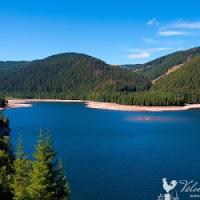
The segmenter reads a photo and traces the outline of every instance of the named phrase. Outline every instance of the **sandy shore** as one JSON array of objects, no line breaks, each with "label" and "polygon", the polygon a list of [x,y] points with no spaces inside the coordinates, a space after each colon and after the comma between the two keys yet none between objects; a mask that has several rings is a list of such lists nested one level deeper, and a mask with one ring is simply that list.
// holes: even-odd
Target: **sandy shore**
[{"label": "sandy shore", "polygon": [[77,100],[68,100],[48,99],[9,99],[8,102],[8,108],[14,108],[31,107],[32,105],[32,103],[41,102],[52,102],[79,103],[85,103],[86,107],[96,109],[114,110],[121,111],[146,111],[155,112],[174,111],[182,111],[192,109],[200,109],[200,104],[193,104],[182,106],[146,106],[122,105],[114,103],[98,102],[89,101]]},{"label": "sandy shore", "polygon": [[87,102],[86,105],[88,108],[101,109],[111,110],[126,111],[145,111],[156,112],[173,111],[180,111],[192,109],[200,109],[200,104],[195,104],[183,106],[182,107],[180,106],[142,106],[122,105],[114,103],[91,102]]},{"label": "sandy shore", "polygon": [[86,101],[78,100],[67,100],[51,99],[8,99],[8,104],[7,108],[15,108],[30,107],[32,106],[32,103],[41,102],[62,102],[71,103],[69,102],[76,103],[82,103],[83,101],[83,103]]}]

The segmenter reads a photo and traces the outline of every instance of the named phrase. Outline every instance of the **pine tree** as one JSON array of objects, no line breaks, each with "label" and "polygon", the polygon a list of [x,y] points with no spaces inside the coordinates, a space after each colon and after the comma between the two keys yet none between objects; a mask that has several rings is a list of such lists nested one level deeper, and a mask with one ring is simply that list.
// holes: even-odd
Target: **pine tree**
[{"label": "pine tree", "polygon": [[21,135],[20,135],[18,144],[16,156],[16,160],[14,162],[14,173],[12,186],[13,192],[13,199],[16,200],[25,200],[29,199],[28,197],[27,188],[30,182],[29,178],[29,174],[31,169],[31,164],[24,152],[23,147],[23,143]]},{"label": "pine tree", "polygon": [[57,163],[54,170],[54,180],[55,196],[55,200],[69,200],[71,190],[70,192],[70,190],[69,183],[68,185],[67,179],[64,173],[63,165],[61,160],[59,159],[57,162]]},{"label": "pine tree", "polygon": [[30,199],[35,200],[54,200],[54,192],[52,188],[52,178],[53,180],[52,168],[51,164],[53,159],[53,154],[50,148],[51,147],[47,145],[47,141],[44,140],[42,131],[40,131],[40,133],[38,143],[36,146],[36,150],[34,154],[35,161],[33,162],[32,167],[31,177],[31,182],[29,186],[29,191]]},{"label": "pine tree", "polygon": [[[70,190],[70,188],[65,175],[61,159],[58,159],[57,161],[57,156],[55,152],[52,147],[51,137],[50,136],[49,131],[47,131],[45,141],[45,148],[46,148],[45,152],[47,160],[49,160],[49,161],[53,176],[52,177],[52,189],[54,192],[54,200],[69,200]],[[53,155],[53,159],[52,157]]]},{"label": "pine tree", "polygon": [[70,191],[69,186],[66,179],[61,161],[56,161],[56,154],[53,149],[49,132],[46,133],[45,138],[43,135],[42,131],[40,131],[39,139],[38,142],[34,156],[35,160],[33,161],[32,168],[31,177],[31,182],[29,186],[29,191],[30,199],[33,200],[68,200]]}]

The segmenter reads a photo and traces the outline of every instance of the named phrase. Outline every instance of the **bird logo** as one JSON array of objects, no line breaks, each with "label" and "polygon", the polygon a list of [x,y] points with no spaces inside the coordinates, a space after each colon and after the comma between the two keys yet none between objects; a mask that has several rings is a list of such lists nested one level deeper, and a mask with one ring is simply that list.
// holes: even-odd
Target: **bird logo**
[{"label": "bird logo", "polygon": [[164,178],[162,179],[163,183],[163,188],[167,193],[168,195],[169,193],[169,192],[175,188],[177,184],[177,181],[176,180],[172,180],[168,185],[168,183],[166,178]]}]

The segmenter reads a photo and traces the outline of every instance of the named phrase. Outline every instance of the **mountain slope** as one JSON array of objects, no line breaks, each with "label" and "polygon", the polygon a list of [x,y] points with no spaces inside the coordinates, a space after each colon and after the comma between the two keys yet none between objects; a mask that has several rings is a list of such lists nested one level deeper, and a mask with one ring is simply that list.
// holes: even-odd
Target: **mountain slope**
[{"label": "mountain slope", "polygon": [[0,94],[18,97],[35,98],[33,97],[42,98],[89,99],[106,100],[105,97],[117,92],[122,93],[126,93],[144,90],[149,88],[150,84],[147,79],[140,75],[133,73],[125,69],[118,67],[111,66],[100,60],[83,54],[68,53],[51,56],[42,60],[38,60],[30,62],[27,67],[8,75],[8,76],[1,80],[0,89]]},{"label": "mountain slope", "polygon": [[158,77],[152,81],[152,84],[155,84],[155,82],[163,78],[171,73],[175,71],[184,65],[182,64],[178,64],[180,65],[176,65],[172,67],[169,69],[168,70],[166,73]]},{"label": "mountain slope", "polygon": [[200,56],[197,56],[183,65],[182,67],[173,72],[159,80],[152,86],[151,91],[172,93],[180,96],[184,102],[189,103],[199,103],[200,101]]},{"label": "mountain slope", "polygon": [[15,71],[18,71],[23,68],[27,66],[29,62],[23,61],[4,61],[6,62],[0,61],[0,81],[10,74],[11,73]]},{"label": "mountain slope", "polygon": [[[70,53],[58,54],[41,60],[37,60],[21,64],[19,68],[12,66],[10,71],[8,70],[6,76],[1,77],[0,92],[2,96],[30,98],[48,98],[71,99],[82,99],[112,102],[123,104],[129,104],[154,106],[175,105],[183,105],[186,103],[200,103],[200,56],[194,56],[199,54],[200,48],[194,48],[186,51],[176,52],[167,56],[158,59],[148,63],[152,63],[150,67],[145,66],[136,72],[132,70],[121,68],[123,67],[109,65],[102,61],[93,57],[82,54]],[[150,76],[145,77],[148,70],[152,77],[162,74],[155,80],[153,86],[150,80]],[[176,64],[180,64],[174,68],[172,67]]]},{"label": "mountain slope", "polygon": [[119,65],[123,68],[128,69],[135,71],[137,71],[139,68],[140,70],[143,65],[141,64],[126,64],[124,65]]},{"label": "mountain slope", "polygon": [[[200,55],[200,47],[196,47],[198,48],[194,48],[187,50],[183,51],[179,51],[162,57],[149,62],[142,65],[138,68],[137,67],[137,72],[149,78],[149,80],[153,80],[166,73],[167,73],[168,70],[174,66],[182,64],[190,60],[194,57],[198,55]],[[134,72],[134,69],[133,70]]]}]

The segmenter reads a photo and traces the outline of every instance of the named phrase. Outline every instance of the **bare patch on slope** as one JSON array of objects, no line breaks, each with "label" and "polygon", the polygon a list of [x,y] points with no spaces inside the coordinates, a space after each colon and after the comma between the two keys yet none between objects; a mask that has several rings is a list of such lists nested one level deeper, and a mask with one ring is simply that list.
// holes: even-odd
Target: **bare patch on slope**
[{"label": "bare patch on slope", "polygon": [[166,73],[158,77],[152,81],[152,84],[155,84],[155,82],[161,79],[162,78],[163,78],[173,72],[180,68],[183,64],[178,64],[180,65],[176,65],[172,67],[169,69],[168,70]]}]

